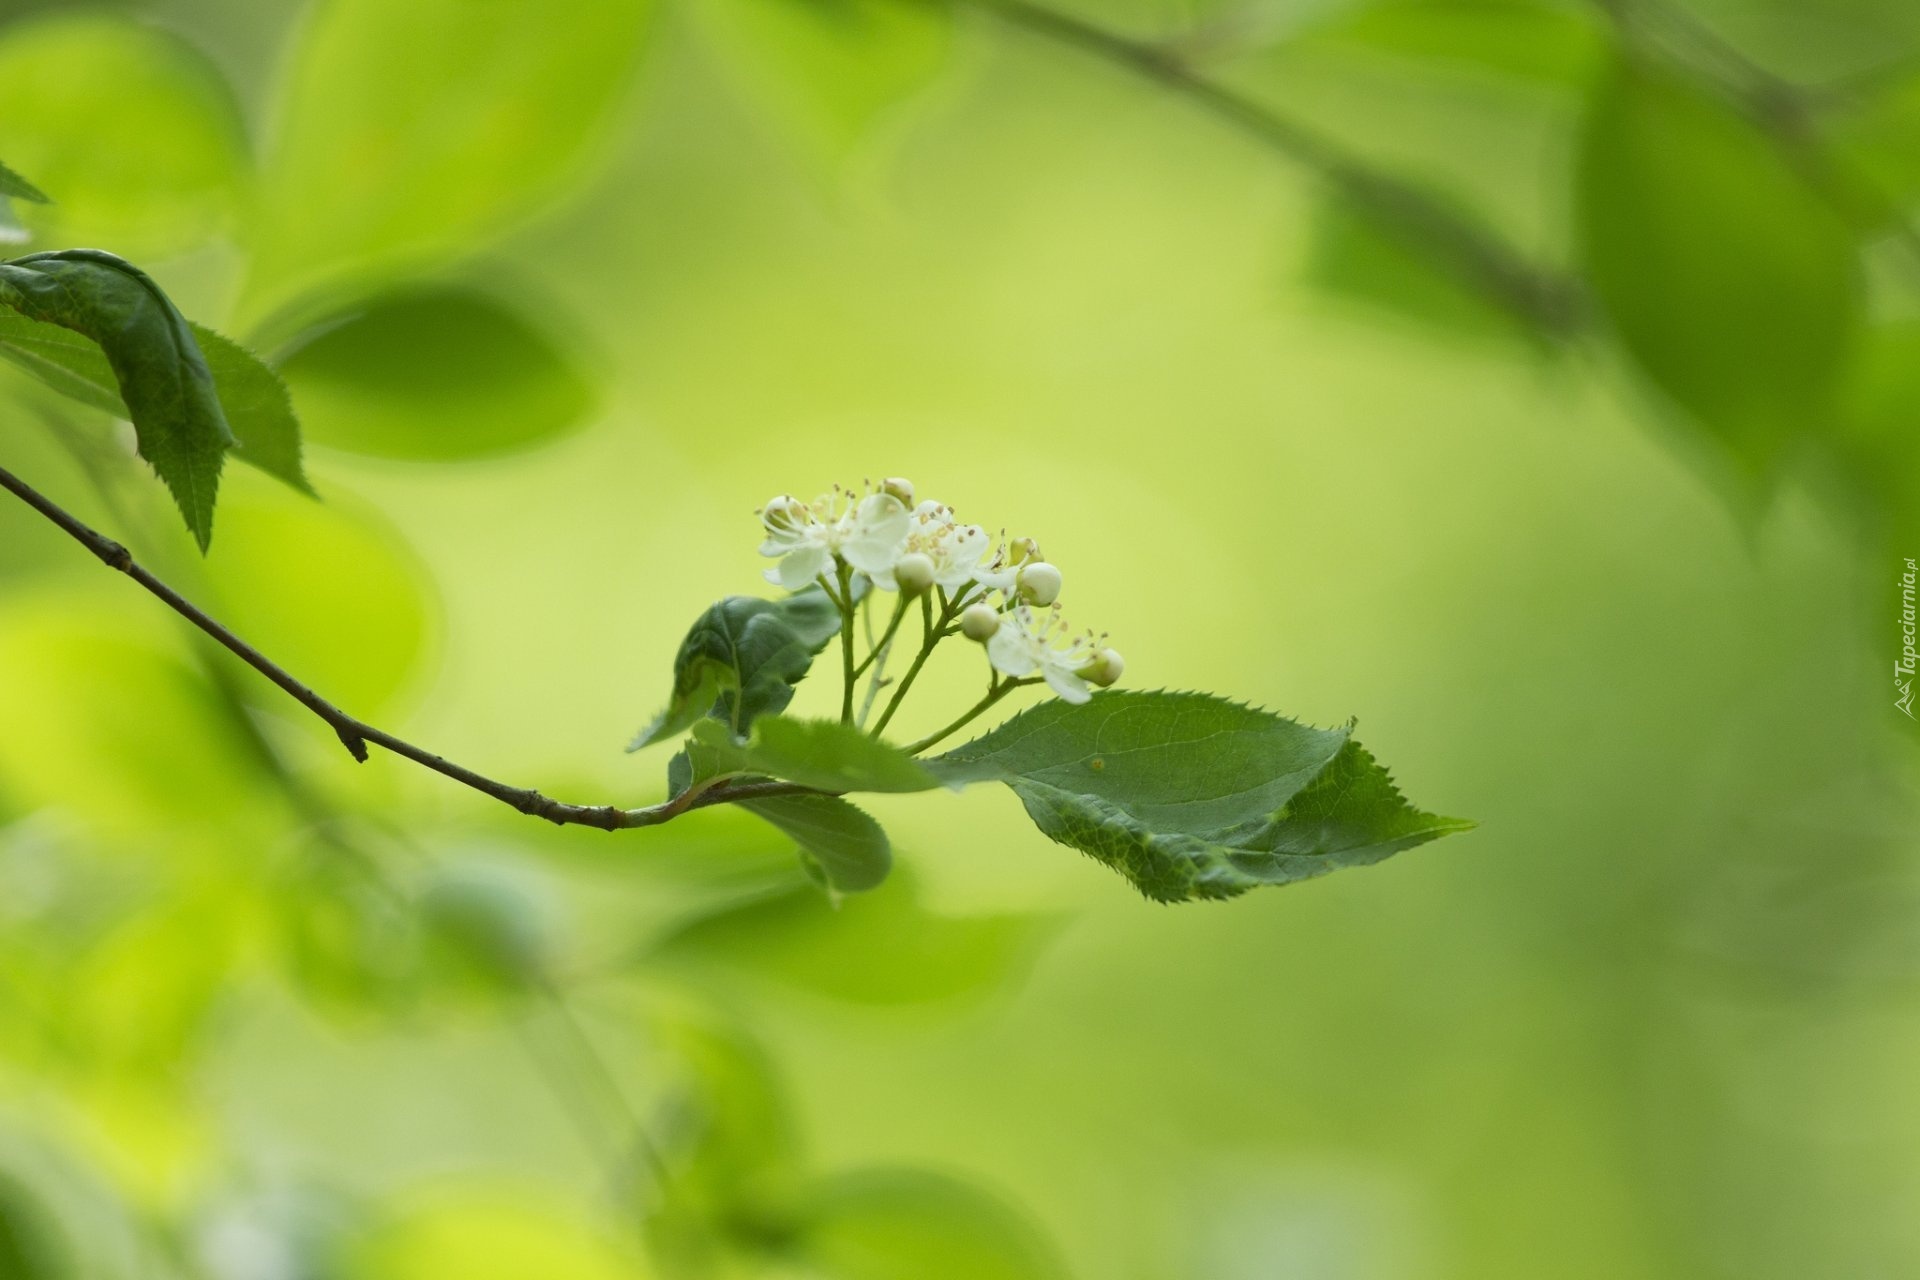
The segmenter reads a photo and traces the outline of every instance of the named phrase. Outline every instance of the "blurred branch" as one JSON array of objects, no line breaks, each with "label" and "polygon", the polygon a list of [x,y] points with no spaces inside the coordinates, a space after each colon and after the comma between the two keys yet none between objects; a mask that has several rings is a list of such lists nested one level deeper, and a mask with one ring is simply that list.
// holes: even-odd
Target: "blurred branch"
[{"label": "blurred branch", "polygon": [[94,530],[1,466],[0,485],[68,534],[109,567],[128,576],[222,646],[240,658],[327,724],[357,761],[366,762],[369,742],[472,788],[524,814],[545,819],[559,825],[582,825],[610,831],[659,825],[694,809],[769,796],[817,793],[813,789],[782,782],[720,781],[706,788],[692,788],[659,805],[631,809],[563,803],[530,789],[509,786],[448,760],[352,716],[324,698],[137,563],[125,547]]},{"label": "blurred branch", "polygon": [[1576,335],[1585,323],[1580,287],[1574,278],[1531,261],[1503,239],[1457,213],[1419,187],[1370,166],[1318,132],[1200,74],[1176,46],[1133,39],[1027,0],[946,0],[957,8],[970,8],[1135,73],[1179,95],[1285,157],[1313,171],[1388,231],[1414,238],[1444,257],[1461,277],[1521,320],[1559,339]]}]

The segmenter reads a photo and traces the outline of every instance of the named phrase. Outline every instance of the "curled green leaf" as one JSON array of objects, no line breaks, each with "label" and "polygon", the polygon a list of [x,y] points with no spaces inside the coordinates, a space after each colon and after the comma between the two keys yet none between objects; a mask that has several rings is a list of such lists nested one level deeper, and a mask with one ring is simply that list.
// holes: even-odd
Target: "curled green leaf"
[{"label": "curled green leaf", "polygon": [[758,717],[783,711],[816,656],[840,629],[840,613],[822,590],[814,587],[777,601],[740,596],[728,597],[708,609],[690,630],[675,659],[673,692],[666,707],[635,739],[628,750],[637,750],[682,733],[709,711],[724,718],[736,734],[746,734]]}]

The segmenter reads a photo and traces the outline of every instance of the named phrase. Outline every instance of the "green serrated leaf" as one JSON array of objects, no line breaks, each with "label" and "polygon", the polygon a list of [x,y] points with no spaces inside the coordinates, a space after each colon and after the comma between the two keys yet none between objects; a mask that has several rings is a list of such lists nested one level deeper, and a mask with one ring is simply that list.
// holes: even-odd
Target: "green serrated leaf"
[{"label": "green serrated leaf", "polygon": [[0,162],[0,196],[24,200],[35,203],[51,203],[49,197],[21,175],[4,164]]},{"label": "green serrated leaf", "polygon": [[1289,883],[1379,859],[1472,824],[1421,812],[1405,802],[1384,770],[1341,729],[1318,729],[1203,693],[1103,692],[1084,705],[1053,701],[1018,715],[984,737],[926,763],[934,775],[953,784],[996,779],[1012,787],[1042,832],[1117,869],[1150,898],[1160,901],[1231,897],[1260,885]]},{"label": "green serrated leaf", "polygon": [[[301,430],[286,388],[272,369],[244,348],[207,327],[188,322],[213,377],[219,402],[236,440],[233,448],[235,456],[304,493],[313,493],[303,468]],[[94,342],[70,330],[14,312],[0,311],[0,357],[26,369],[52,388],[86,405],[121,417],[130,413],[120,394],[117,377],[103,350]]]},{"label": "green serrated leaf", "polygon": [[891,866],[891,847],[885,832],[872,818],[846,800],[831,796],[802,794],[739,801],[739,805],[780,829],[795,840],[811,873],[815,871],[831,891],[849,893],[872,889],[884,881]]},{"label": "green serrated leaf", "polygon": [[203,552],[210,543],[215,499],[224,453],[235,442],[217,396],[212,373],[189,324],[149,276],[118,257],[98,250],[76,249],[30,255],[0,263],[0,302],[27,316],[80,333],[100,344],[137,433],[139,451],[167,485]]},{"label": "green serrated leaf", "polygon": [[779,715],[759,718],[748,742],[739,742],[726,726],[712,719],[699,722],[693,728],[694,744],[700,748],[694,761],[696,776],[706,778],[722,772],[759,774],[833,792],[917,792],[941,785],[918,761],[897,748],[873,738],[855,727],[835,721],[790,719]]},{"label": "green serrated leaf", "polygon": [[1576,186],[1580,249],[1587,278],[1628,355],[1649,380],[1699,423],[1749,475],[1767,476],[1795,436],[1832,430],[1838,384],[1863,317],[1862,277],[1853,232],[1758,125],[1688,81],[1651,66],[1622,61],[1599,88],[1581,144]]},{"label": "green serrated leaf", "polygon": [[796,684],[807,674],[813,659],[840,630],[839,611],[817,586],[776,601],[740,596],[728,597],[707,610],[689,632],[674,661],[674,690],[666,708],[636,738],[628,750],[637,750],[682,733],[709,711],[724,717],[736,734],[745,734],[760,716],[779,713],[791,700]]}]

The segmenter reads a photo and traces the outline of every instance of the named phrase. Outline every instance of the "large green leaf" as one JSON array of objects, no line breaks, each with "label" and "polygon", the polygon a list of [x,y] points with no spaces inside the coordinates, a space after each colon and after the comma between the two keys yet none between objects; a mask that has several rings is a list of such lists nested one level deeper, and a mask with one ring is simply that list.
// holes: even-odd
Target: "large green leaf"
[{"label": "large green leaf", "polygon": [[[250,164],[246,134],[237,101],[208,57],[155,24],[76,6],[81,12],[56,13],[8,26],[0,35],[0,153],[58,195],[58,201],[32,213],[34,230],[64,243],[103,244],[134,257],[157,256],[191,248],[230,231]],[[0,194],[34,198],[10,182],[0,182]]]},{"label": "large green leaf", "polygon": [[[208,328],[189,321],[190,328],[211,373],[222,410],[235,437],[234,455],[305,493],[313,492],[304,472],[300,426],[286,388],[274,371],[242,346]],[[85,404],[119,416],[128,415],[112,365],[98,344],[65,328],[11,312],[0,312],[0,356],[35,374],[51,387]]]},{"label": "large green leaf", "polygon": [[648,957],[651,963],[689,964],[742,974],[831,999],[866,1005],[897,1005],[979,994],[1000,986],[1024,968],[1048,926],[1045,918],[1028,914],[949,916],[929,911],[921,902],[918,887],[904,865],[882,887],[835,904],[807,886],[787,888],[741,903],[731,903],[679,925]]},{"label": "large green leaf", "polygon": [[820,1188],[798,1250],[824,1276],[839,1280],[1058,1280],[1066,1274],[1050,1244],[1022,1214],[986,1192],[946,1176],[913,1170],[865,1170],[828,1180]]},{"label": "large green leaf", "polygon": [[309,15],[287,81],[279,141],[268,166],[255,242],[254,302],[281,302],[339,274],[464,253],[562,191],[607,134],[634,75],[651,0],[556,0],[534,5],[498,0],[332,0]]},{"label": "large green leaf", "polygon": [[843,799],[826,795],[800,794],[741,801],[740,806],[769,822],[795,840],[809,874],[834,893],[854,893],[872,889],[884,881],[891,867],[891,847],[885,832],[870,816]]},{"label": "large green leaf", "polygon": [[1261,885],[1290,883],[1349,866],[1366,865],[1471,824],[1418,811],[1402,798],[1386,773],[1350,736],[1350,729],[1319,729],[1200,693],[1104,692],[1082,706],[1055,700],[1030,709],[984,736],[928,763],[935,775],[954,783],[995,780],[1009,784],[1044,833],[1117,869],[1150,898],[1161,901],[1230,897]]},{"label": "large green leaf", "polygon": [[711,719],[695,723],[690,750],[695,778],[709,778],[724,774],[760,774],[831,792],[916,792],[941,785],[918,760],[852,726],[835,721],[766,716],[756,720],[750,740],[739,742],[725,725]]},{"label": "large green leaf", "polygon": [[96,250],[77,249],[31,255],[0,263],[0,302],[33,319],[70,329],[100,344],[137,433],[139,451],[166,483],[203,551],[210,542],[215,499],[224,453],[235,442],[218,398],[212,373],[187,321],[149,276],[118,257]]},{"label": "large green leaf", "polygon": [[1599,89],[1582,143],[1577,185],[1578,219],[1586,273],[1627,354],[1649,379],[1696,419],[1750,472],[1766,473],[1793,435],[1832,429],[1836,387],[1862,316],[1861,277],[1851,230],[1756,125],[1688,82],[1646,66],[1622,62]]},{"label": "large green leaf", "polygon": [[925,86],[945,65],[951,40],[951,11],[945,5],[898,3],[894,0],[705,0],[701,10],[708,16],[720,50],[736,67],[750,94],[764,101],[773,117],[831,160],[857,144],[886,112]]},{"label": "large green leaf", "polygon": [[758,717],[783,711],[815,657],[840,630],[840,614],[822,590],[814,587],[777,601],[741,596],[728,597],[707,610],[688,633],[675,659],[673,691],[667,706],[628,748],[633,751],[679,734],[712,709],[725,717],[736,734],[746,734]]},{"label": "large green leaf", "polygon": [[463,287],[441,286],[391,293],[322,319],[279,365],[300,399],[310,438],[326,445],[379,457],[441,461],[491,456],[539,443],[577,426],[593,408],[596,393],[585,373],[552,336],[501,300]]}]

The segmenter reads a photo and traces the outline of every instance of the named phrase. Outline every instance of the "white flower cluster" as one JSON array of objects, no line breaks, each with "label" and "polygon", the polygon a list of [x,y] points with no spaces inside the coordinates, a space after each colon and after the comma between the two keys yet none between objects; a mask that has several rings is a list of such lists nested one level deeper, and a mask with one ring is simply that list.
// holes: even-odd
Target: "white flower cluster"
[{"label": "white flower cluster", "polygon": [[809,503],[789,495],[776,496],[759,512],[765,535],[759,554],[780,561],[765,574],[769,581],[796,592],[818,581],[835,588],[842,568],[878,589],[915,597],[937,588],[962,635],[984,644],[992,667],[1010,680],[1039,675],[1062,699],[1086,702],[1091,687],[1115,684],[1125,667],[1120,655],[1091,633],[1070,636],[1057,604],[1063,581],[1060,571],[1042,557],[1032,538],[995,539],[981,525],[959,523],[951,507],[933,500],[915,503],[914,486],[896,477],[857,492],[839,487]]}]

